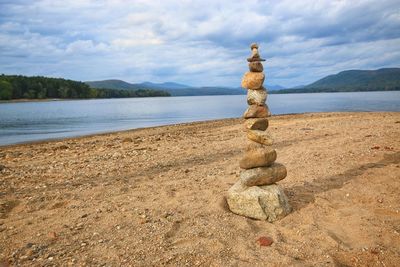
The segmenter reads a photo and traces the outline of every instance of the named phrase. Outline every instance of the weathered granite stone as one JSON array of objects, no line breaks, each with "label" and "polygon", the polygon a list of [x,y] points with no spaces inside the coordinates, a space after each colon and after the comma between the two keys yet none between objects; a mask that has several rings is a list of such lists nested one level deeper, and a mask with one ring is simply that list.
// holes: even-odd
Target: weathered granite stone
[{"label": "weathered granite stone", "polygon": [[276,151],[270,147],[265,147],[267,148],[261,149],[249,150],[245,152],[244,157],[240,160],[239,164],[240,168],[245,169],[249,169],[259,167],[269,166],[276,160],[277,156]]},{"label": "weathered granite stone", "polygon": [[255,90],[251,90],[251,89],[247,91],[247,103],[250,105],[264,105],[267,98],[267,91],[263,86],[261,89]]},{"label": "weathered granite stone", "polygon": [[264,73],[260,72],[246,72],[242,80],[241,86],[244,88],[248,89],[255,90],[261,89],[264,81],[265,77]]},{"label": "weathered granite stone", "polygon": [[250,105],[243,115],[243,117],[247,119],[250,118],[262,118],[269,117],[271,114],[267,105],[257,105],[253,104],[255,105]]},{"label": "weathered granite stone", "polygon": [[233,213],[244,216],[260,220],[266,220],[270,222],[273,222],[285,216],[290,213],[291,207],[285,194],[280,186],[276,184],[265,186],[256,186],[248,187],[244,185],[239,181],[229,189],[227,195],[227,201],[229,208]]},{"label": "weathered granite stone", "polygon": [[252,141],[269,146],[273,144],[273,140],[271,136],[266,131],[254,130],[251,130],[247,131],[247,138]]},{"label": "weathered granite stone", "polygon": [[252,72],[263,72],[263,66],[261,62],[257,61],[253,62],[249,62],[248,67],[249,65],[249,70]]},{"label": "weathered granite stone", "polygon": [[246,129],[251,130],[258,130],[265,131],[268,127],[268,119],[266,118],[248,118],[250,119],[246,119],[244,124]]},{"label": "weathered granite stone", "polygon": [[261,167],[249,169],[241,172],[240,177],[241,180],[244,185],[248,186],[265,185],[269,185],[277,182],[284,179],[287,175],[287,171],[285,166],[279,163],[274,163],[268,167]]}]

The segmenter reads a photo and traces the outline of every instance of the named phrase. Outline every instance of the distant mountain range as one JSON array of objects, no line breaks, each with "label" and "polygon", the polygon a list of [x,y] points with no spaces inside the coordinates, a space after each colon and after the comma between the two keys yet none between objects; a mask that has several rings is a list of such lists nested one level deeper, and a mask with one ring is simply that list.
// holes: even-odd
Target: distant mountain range
[{"label": "distant mountain range", "polygon": [[394,85],[399,83],[400,77],[400,68],[382,68],[384,69],[372,70],[351,70],[343,71],[337,74],[327,76],[311,84],[306,86],[305,88],[345,88],[349,87],[354,88],[354,87],[363,88],[382,88],[382,89],[391,87]]},{"label": "distant mountain range", "polygon": [[[400,90],[400,68],[385,68],[376,70],[352,70],[344,71],[334,75],[330,75],[308,85],[298,86],[288,89],[278,85],[266,85],[269,92],[273,94],[286,93],[301,93],[324,92],[370,91],[377,91]],[[100,88],[126,90],[137,90],[141,89],[160,90],[166,91],[173,96],[217,95],[232,95],[245,94],[247,91],[240,87],[234,88],[213,86],[207,87],[194,87],[182,84],[172,82],[158,83],[147,82],[139,83],[130,83],[120,80],[104,80],[102,81],[90,81],[84,82],[93,88]]]},{"label": "distant mountain range", "polygon": [[[240,87],[235,88],[227,87],[210,86],[204,87],[195,87],[187,85],[172,82],[158,83],[147,82],[139,83],[130,83],[120,80],[111,79],[113,80],[91,81],[84,82],[88,85],[93,88],[102,88],[111,89],[128,90],[151,89],[161,90],[165,91],[169,93],[173,96],[185,96],[208,95],[237,95],[246,94],[246,90]],[[266,87],[270,90],[279,90],[285,88],[278,85],[271,85]]]},{"label": "distant mountain range", "polygon": [[400,90],[400,68],[383,68],[376,70],[349,70],[340,72],[337,74],[327,76],[308,85],[289,89],[285,89],[272,92],[270,93],[302,93],[325,92],[334,92],[369,91],[387,91]]},{"label": "distant mountain range", "polygon": [[84,83],[88,84],[91,87],[96,88],[119,89],[126,90],[149,89],[182,89],[191,88],[190,86],[172,82],[158,83],[147,82],[139,83],[133,84],[135,83],[130,83],[120,80],[114,79],[110,79],[112,80],[92,81],[88,81]]}]

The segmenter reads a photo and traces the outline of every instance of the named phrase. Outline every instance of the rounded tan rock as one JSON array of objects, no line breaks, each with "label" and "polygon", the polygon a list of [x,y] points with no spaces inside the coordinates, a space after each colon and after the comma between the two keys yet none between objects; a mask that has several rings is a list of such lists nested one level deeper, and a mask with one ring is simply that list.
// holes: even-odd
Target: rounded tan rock
[{"label": "rounded tan rock", "polygon": [[245,169],[249,169],[259,167],[269,166],[276,160],[277,156],[275,149],[269,148],[265,148],[267,149],[258,149],[246,151],[243,158],[240,160],[239,164],[240,168]]},{"label": "rounded tan rock", "polygon": [[265,77],[264,73],[260,72],[246,72],[242,80],[241,86],[244,88],[248,89],[255,90],[261,89],[264,81]]},{"label": "rounded tan rock", "polygon": [[285,166],[279,163],[274,163],[268,167],[261,167],[249,169],[241,172],[240,176],[241,182],[245,185],[249,186],[262,185],[268,185],[273,184],[279,181],[284,179],[287,175],[287,171]]},{"label": "rounded tan rock", "polygon": [[247,138],[252,141],[269,146],[273,144],[273,140],[271,136],[266,131],[254,130],[251,130],[247,131]]}]

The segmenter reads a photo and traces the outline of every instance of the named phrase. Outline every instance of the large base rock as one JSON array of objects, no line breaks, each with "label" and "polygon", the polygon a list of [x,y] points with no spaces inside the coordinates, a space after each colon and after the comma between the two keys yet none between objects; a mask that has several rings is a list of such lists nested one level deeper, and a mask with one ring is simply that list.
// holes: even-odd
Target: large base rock
[{"label": "large base rock", "polygon": [[291,209],[286,196],[280,186],[276,184],[261,186],[255,186],[249,187],[245,186],[239,181],[228,190],[227,199],[228,206],[233,213],[252,218],[272,222],[284,217],[285,216],[290,213]]}]

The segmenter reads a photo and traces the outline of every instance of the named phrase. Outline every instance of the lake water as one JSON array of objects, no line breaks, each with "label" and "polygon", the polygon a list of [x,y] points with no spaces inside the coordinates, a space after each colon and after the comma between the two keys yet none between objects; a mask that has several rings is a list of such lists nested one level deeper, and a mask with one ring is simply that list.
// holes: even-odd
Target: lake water
[{"label": "lake water", "polygon": [[[69,137],[145,127],[206,120],[239,117],[243,114],[247,106],[245,95],[234,95],[230,96],[207,96],[140,98],[61,101],[39,102],[4,103],[0,104],[0,145],[11,144],[48,139]],[[391,92],[371,92],[296,94],[272,95],[268,96],[267,102],[273,114],[280,114],[314,112],[347,111],[400,111],[400,90]]]}]

